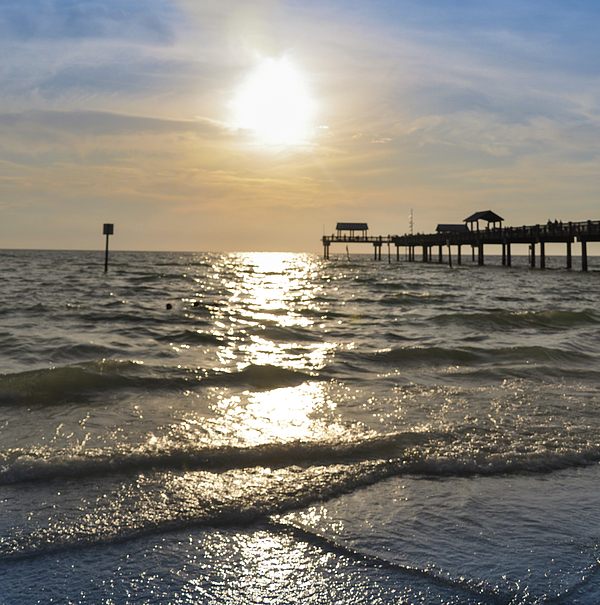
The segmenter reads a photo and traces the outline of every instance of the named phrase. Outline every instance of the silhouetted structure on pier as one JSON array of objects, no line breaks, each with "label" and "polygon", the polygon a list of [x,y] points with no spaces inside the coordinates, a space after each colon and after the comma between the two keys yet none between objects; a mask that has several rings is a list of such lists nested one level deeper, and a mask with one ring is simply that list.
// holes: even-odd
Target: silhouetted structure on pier
[{"label": "silhouetted structure on pier", "polygon": [[[384,240],[382,236],[374,236],[376,237],[367,236],[368,227],[367,223],[337,223],[336,228],[337,235],[327,236],[324,235],[322,240],[324,245],[324,258],[329,260],[329,245],[334,242],[347,243],[351,242],[364,243],[373,243],[375,260],[381,260],[381,250]],[[389,245],[391,236],[387,236],[386,241]],[[356,232],[360,232],[360,235],[356,235]]]},{"label": "silhouetted structure on pier", "polygon": [[348,237],[355,237],[355,232],[357,231],[361,232],[362,236],[366,236],[368,229],[367,223],[337,223],[336,228],[337,234],[339,238],[343,235],[346,235],[342,233],[348,231]]},{"label": "silhouetted structure on pier", "polygon": [[[436,233],[378,236],[366,236],[366,223],[358,223],[365,226],[361,236],[353,234],[360,229],[348,230],[352,235],[343,234],[344,229],[340,229],[339,225],[357,225],[339,223],[337,235],[323,236],[324,258],[329,259],[329,248],[332,243],[365,243],[374,245],[374,260],[381,260],[381,248],[386,243],[388,247],[388,259],[391,259],[390,246],[396,246],[396,259],[400,261],[400,248],[405,247],[407,260],[414,261],[416,257],[416,249],[422,249],[422,262],[432,262],[432,249],[437,246],[439,262],[443,260],[443,248],[448,247],[448,263],[452,265],[451,246],[457,246],[457,264],[461,264],[462,256],[462,246],[471,246],[473,262],[477,251],[478,265],[484,265],[484,245],[489,244],[502,245],[502,265],[511,266],[511,245],[516,244],[529,244],[530,267],[535,268],[537,262],[536,247],[539,246],[539,267],[545,269],[545,243],[564,243],[566,247],[566,268],[572,269],[572,246],[575,241],[581,243],[581,263],[583,272],[588,270],[587,243],[600,241],[600,221],[570,222],[549,221],[542,225],[515,227],[502,227],[502,218],[490,211],[486,211],[473,214],[463,222],[471,225],[471,229],[462,224],[438,225]],[[479,220],[487,221],[487,227],[479,229]]]},{"label": "silhouetted structure on pier", "polygon": [[[468,229],[471,231],[479,231],[479,220],[487,221],[488,225],[488,229],[491,223],[493,228],[502,228],[502,222],[504,219],[495,213],[489,210],[477,212],[462,221],[467,225],[469,225]],[[473,227],[476,223],[476,228]]]}]

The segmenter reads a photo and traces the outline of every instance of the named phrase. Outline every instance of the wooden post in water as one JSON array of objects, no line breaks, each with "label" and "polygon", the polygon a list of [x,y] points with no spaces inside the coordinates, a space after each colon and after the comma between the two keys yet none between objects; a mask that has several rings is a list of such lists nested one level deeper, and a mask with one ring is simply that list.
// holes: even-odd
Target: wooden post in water
[{"label": "wooden post in water", "polygon": [[447,240],[448,252],[448,262],[450,269],[452,266],[452,260],[451,251],[450,240]]},{"label": "wooden post in water", "polygon": [[507,266],[511,267],[511,246],[510,242],[507,242],[506,247],[506,258]]},{"label": "wooden post in water", "polygon": [[458,247],[457,258],[457,264],[460,265],[461,265],[461,244],[459,243],[457,247]]},{"label": "wooden post in water", "polygon": [[382,242],[380,237],[379,240],[373,242],[374,250],[374,260],[378,260],[381,261],[381,254]]},{"label": "wooden post in water", "polygon": [[323,256],[324,260],[329,260],[330,256],[329,252],[330,244],[330,239],[326,236],[324,235],[322,239],[323,245]]},{"label": "wooden post in water", "polygon": [[535,268],[536,264],[535,251],[535,242],[530,243],[530,264],[531,268]]},{"label": "wooden post in water", "polygon": [[542,241],[540,241],[540,267],[541,269],[545,269],[545,243],[542,239]]},{"label": "wooden post in water", "polygon": [[567,269],[571,269],[572,267],[572,250],[571,243],[569,240],[566,245],[567,245]]},{"label": "wooden post in water", "polygon": [[114,232],[114,224],[109,224],[107,223],[103,225],[103,234],[106,235],[105,263],[104,271],[107,272],[108,268],[108,263],[109,241],[109,235],[112,235]]},{"label": "wooden post in water", "polygon": [[587,271],[588,269],[587,252],[587,240],[583,239],[581,242],[582,258],[582,271]]}]

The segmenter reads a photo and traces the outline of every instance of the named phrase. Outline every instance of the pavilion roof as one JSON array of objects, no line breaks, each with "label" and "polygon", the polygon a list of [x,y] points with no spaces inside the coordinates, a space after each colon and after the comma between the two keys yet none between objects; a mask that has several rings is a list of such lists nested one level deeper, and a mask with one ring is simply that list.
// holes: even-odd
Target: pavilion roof
[{"label": "pavilion roof", "polygon": [[502,222],[504,219],[495,213],[490,210],[477,212],[472,215],[464,220],[463,222],[468,223],[475,222],[479,220],[484,220],[488,222]]},{"label": "pavilion roof", "polygon": [[341,231],[365,231],[369,229],[367,223],[345,223],[341,222],[337,223],[336,230]]}]

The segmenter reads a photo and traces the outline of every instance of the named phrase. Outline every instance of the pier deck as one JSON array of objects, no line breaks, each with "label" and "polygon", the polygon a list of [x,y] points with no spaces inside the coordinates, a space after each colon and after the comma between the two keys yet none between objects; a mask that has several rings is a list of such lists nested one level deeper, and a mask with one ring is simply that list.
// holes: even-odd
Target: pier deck
[{"label": "pier deck", "polygon": [[334,243],[358,243],[371,244],[374,249],[374,260],[381,260],[382,247],[387,244],[389,260],[391,259],[390,246],[396,246],[396,259],[400,261],[400,247],[406,248],[408,261],[415,261],[415,250],[421,248],[423,262],[432,262],[432,249],[437,245],[439,261],[442,262],[443,247],[447,247],[449,264],[452,264],[451,246],[457,246],[457,263],[461,264],[461,249],[463,245],[471,246],[473,260],[477,249],[478,265],[484,265],[484,245],[489,244],[502,245],[502,265],[511,266],[511,244],[528,244],[530,248],[530,259],[531,267],[536,267],[536,246],[539,246],[540,268],[545,268],[545,243],[564,243],[566,247],[566,265],[569,270],[572,266],[572,244],[576,241],[581,244],[582,271],[587,271],[587,242],[600,242],[600,221],[588,221],[582,222],[560,222],[556,221],[532,226],[486,228],[479,230],[455,231],[445,231],[429,234],[417,234],[377,236],[359,235],[323,235],[322,240],[324,248],[324,258],[328,260],[330,245]]}]

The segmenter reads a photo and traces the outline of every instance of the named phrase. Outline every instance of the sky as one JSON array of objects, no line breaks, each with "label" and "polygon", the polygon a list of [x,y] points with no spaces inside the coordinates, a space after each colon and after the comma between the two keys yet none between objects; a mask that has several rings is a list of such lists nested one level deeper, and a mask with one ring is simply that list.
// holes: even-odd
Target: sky
[{"label": "sky", "polygon": [[123,250],[321,252],[320,236],[333,233],[337,222],[368,222],[370,235],[407,234],[412,210],[415,232],[431,233],[439,223],[459,223],[476,211],[493,210],[513,227],[555,221],[600,220],[600,6],[590,2],[511,0],[496,3],[468,0],[0,0],[0,248],[103,249],[102,223],[115,224],[110,247]]}]

